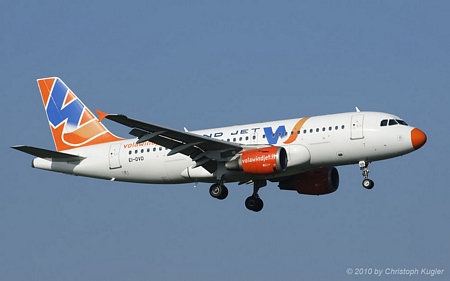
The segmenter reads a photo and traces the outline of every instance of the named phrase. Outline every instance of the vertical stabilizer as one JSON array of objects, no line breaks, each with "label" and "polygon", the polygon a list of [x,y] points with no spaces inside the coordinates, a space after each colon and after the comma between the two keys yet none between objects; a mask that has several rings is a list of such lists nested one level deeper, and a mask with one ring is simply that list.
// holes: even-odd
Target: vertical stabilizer
[{"label": "vertical stabilizer", "polygon": [[37,80],[46,113],[57,151],[61,151],[96,144],[122,140],[110,132],[92,113],[70,89],[66,85],[59,77],[52,77]]}]

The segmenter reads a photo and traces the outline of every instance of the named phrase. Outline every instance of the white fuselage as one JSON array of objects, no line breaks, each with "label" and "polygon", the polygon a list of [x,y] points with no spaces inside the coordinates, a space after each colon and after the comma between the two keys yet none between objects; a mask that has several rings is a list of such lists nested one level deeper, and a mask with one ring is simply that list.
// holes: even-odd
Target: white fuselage
[{"label": "white fuselage", "polygon": [[[399,120],[399,117],[389,114],[377,112],[353,112],[277,121],[210,129],[190,132],[213,138],[240,144],[244,147],[283,146],[288,154],[288,168],[283,172],[271,175],[259,176],[251,175],[236,171],[226,173],[224,179],[229,182],[250,180],[261,178],[270,179],[284,177],[315,168],[354,164],[364,160],[369,162],[386,159],[402,155],[414,151],[410,132],[415,128],[405,125],[380,126],[381,121],[390,119]],[[203,182],[216,182],[216,175],[207,171],[202,167],[192,168],[196,164],[191,158],[179,153],[167,157],[169,150],[150,142],[136,144],[136,139],[123,140],[67,150],[65,152],[85,157],[83,161],[71,162],[53,162],[40,158],[34,159],[33,166],[42,169],[84,176],[111,180],[144,183],[172,183]],[[296,164],[295,153],[301,153],[302,157],[309,157],[308,161],[301,161]]]}]

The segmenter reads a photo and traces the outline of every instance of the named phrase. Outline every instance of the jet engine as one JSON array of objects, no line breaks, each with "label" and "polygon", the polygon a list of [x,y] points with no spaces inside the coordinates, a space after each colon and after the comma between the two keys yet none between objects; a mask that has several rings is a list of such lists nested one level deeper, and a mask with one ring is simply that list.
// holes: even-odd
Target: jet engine
[{"label": "jet engine", "polygon": [[246,150],[240,153],[235,157],[225,164],[226,169],[230,170],[239,171],[243,171],[248,174],[264,175],[268,175],[278,173],[284,171],[287,167],[287,155],[286,151],[283,147],[271,146],[273,147],[268,147]]},{"label": "jet engine", "polygon": [[315,169],[302,173],[294,175],[285,180],[281,181],[279,184],[279,188],[282,190],[296,190],[299,194],[316,195],[321,195],[328,194],[334,192],[338,189],[339,183],[339,173],[335,167],[330,167],[326,168],[319,168]]}]

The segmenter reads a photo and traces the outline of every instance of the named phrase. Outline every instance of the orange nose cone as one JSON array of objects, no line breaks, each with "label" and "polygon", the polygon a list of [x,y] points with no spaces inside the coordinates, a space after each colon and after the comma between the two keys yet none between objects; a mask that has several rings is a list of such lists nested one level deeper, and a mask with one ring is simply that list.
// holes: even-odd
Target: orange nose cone
[{"label": "orange nose cone", "polygon": [[425,133],[419,129],[415,128],[411,131],[411,141],[414,148],[416,150],[420,148],[426,143],[427,139],[427,137]]}]

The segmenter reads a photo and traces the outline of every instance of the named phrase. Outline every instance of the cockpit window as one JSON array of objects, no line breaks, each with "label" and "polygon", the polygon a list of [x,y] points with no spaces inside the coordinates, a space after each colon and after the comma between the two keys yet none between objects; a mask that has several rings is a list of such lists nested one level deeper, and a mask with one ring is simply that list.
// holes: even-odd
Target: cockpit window
[{"label": "cockpit window", "polygon": [[401,125],[408,126],[408,125],[405,121],[397,119],[396,121]]},{"label": "cockpit window", "polygon": [[401,125],[408,126],[408,124],[404,121],[400,119],[385,119],[381,121],[380,126],[389,126],[387,125],[391,126],[400,124]]},{"label": "cockpit window", "polygon": [[389,122],[389,126],[396,125],[398,125],[397,121],[394,119],[390,119]]}]

